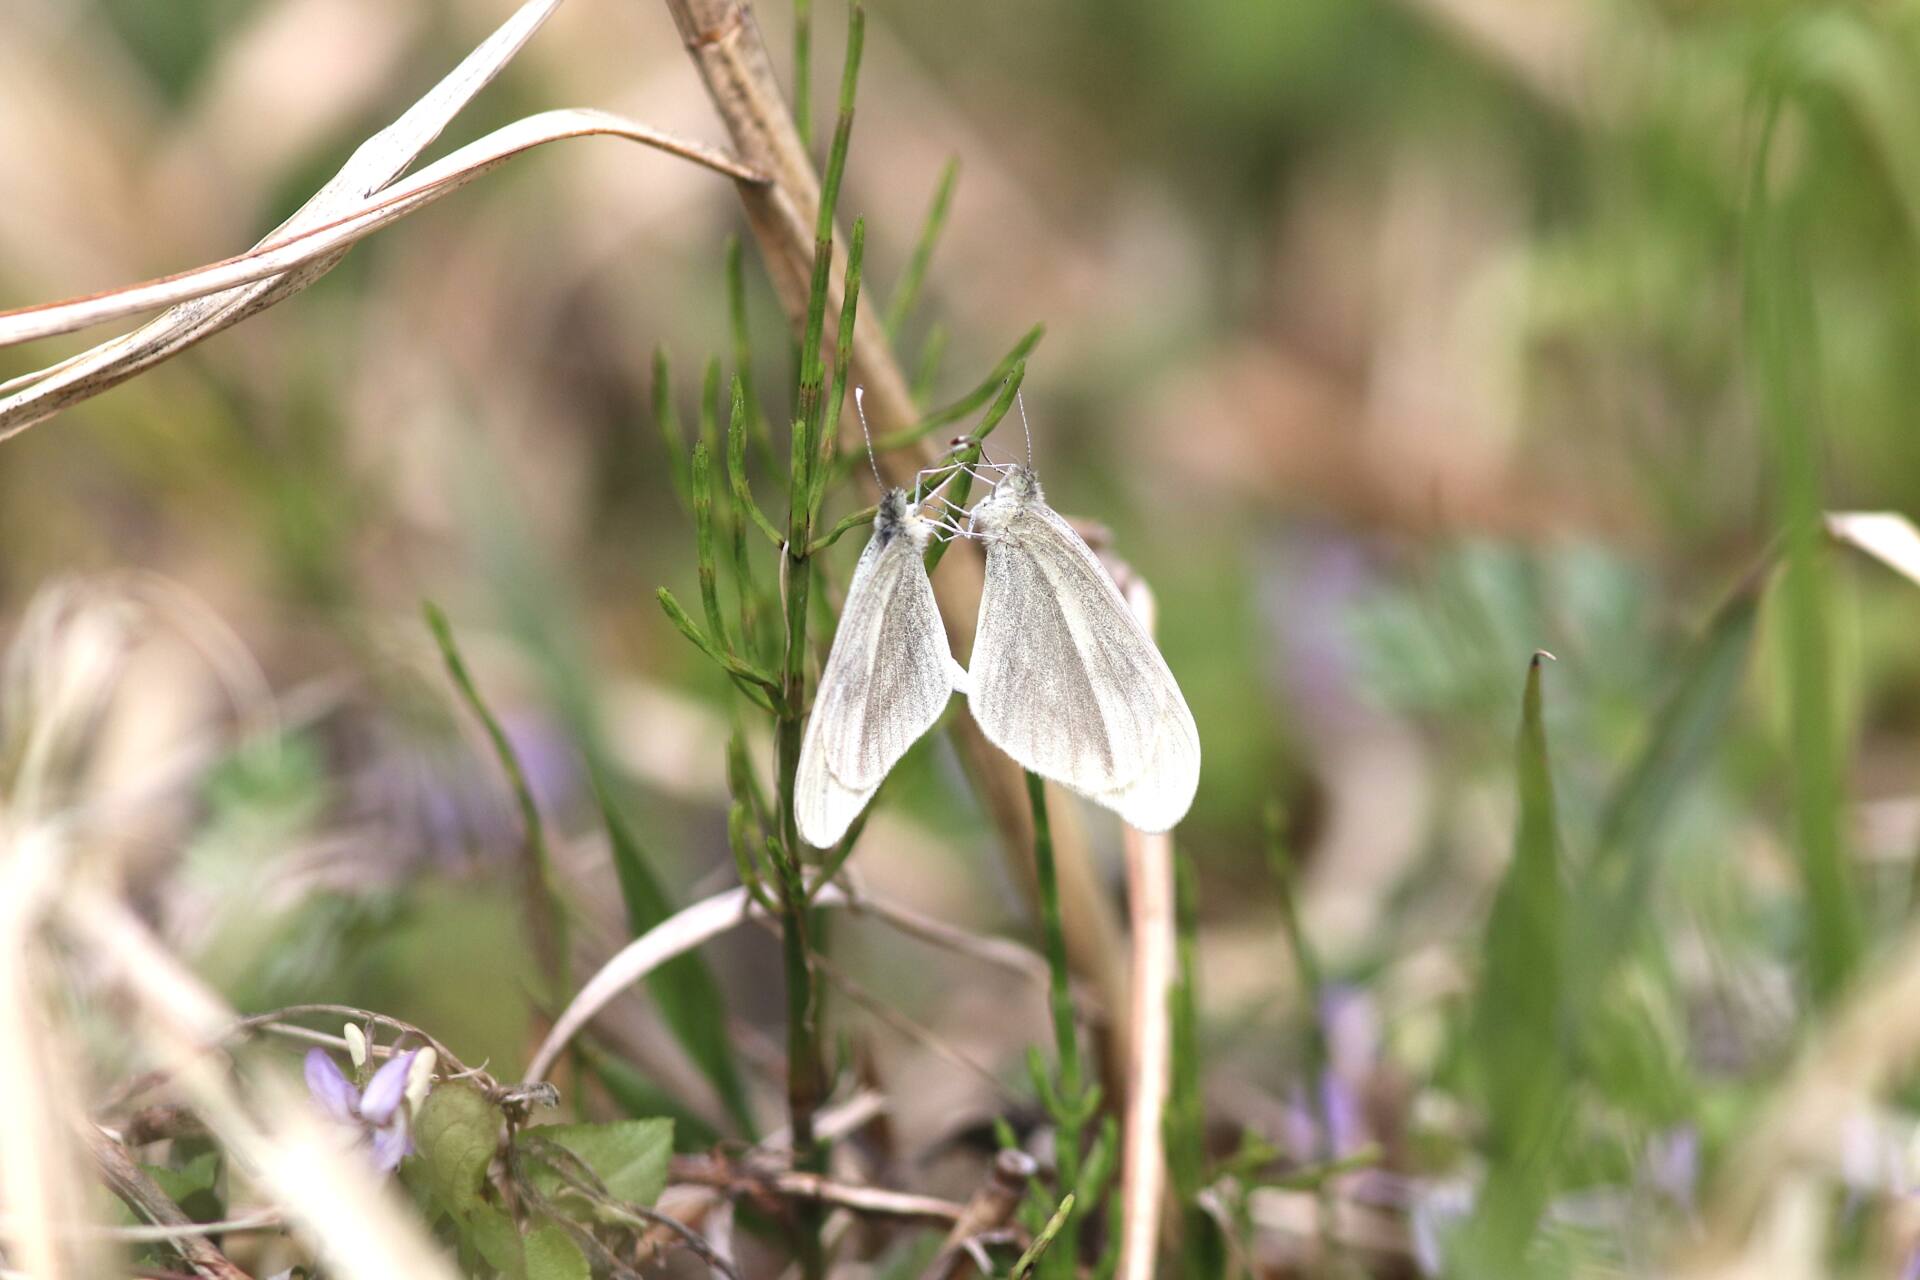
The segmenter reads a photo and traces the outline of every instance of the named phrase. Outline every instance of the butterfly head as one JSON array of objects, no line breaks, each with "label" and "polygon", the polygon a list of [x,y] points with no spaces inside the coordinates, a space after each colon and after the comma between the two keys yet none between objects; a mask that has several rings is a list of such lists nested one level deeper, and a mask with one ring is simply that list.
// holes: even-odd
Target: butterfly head
[{"label": "butterfly head", "polygon": [[1029,467],[1013,464],[1008,467],[990,495],[981,501],[972,511],[975,527],[990,535],[1001,528],[1021,509],[1044,502],[1041,486],[1034,472]]},{"label": "butterfly head", "polygon": [[921,511],[919,504],[912,502],[904,489],[894,488],[887,491],[879,503],[874,524],[876,541],[883,546],[900,536],[906,536],[919,548],[924,549],[932,537],[934,526]]}]

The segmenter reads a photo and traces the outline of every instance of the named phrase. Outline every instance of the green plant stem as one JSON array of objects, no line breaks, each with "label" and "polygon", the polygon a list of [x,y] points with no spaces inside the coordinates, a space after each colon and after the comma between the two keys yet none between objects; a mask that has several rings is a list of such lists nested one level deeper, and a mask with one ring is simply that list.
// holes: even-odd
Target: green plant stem
[{"label": "green plant stem", "polygon": [[878,505],[874,504],[861,509],[843,518],[827,533],[811,544],[808,549],[808,556],[817,554],[831,546],[849,531],[864,525],[870,525],[878,513]]},{"label": "green plant stem", "polygon": [[559,896],[540,815],[524,771],[503,729],[480,694],[458,648],[448,619],[435,603],[426,600],[421,608],[449,673],[466,704],[481,723],[509,781],[522,820],[526,854],[522,862],[535,951],[549,986],[548,999],[562,1001],[572,991],[566,918]]},{"label": "green plant stem", "polygon": [[1044,1257],[1071,1217],[1075,1203],[1075,1197],[1071,1192],[1064,1196],[1055,1212],[1030,1246],[1015,1263],[1010,1273],[1011,1280],[1023,1280],[1032,1275],[1035,1267]]},{"label": "green plant stem", "polygon": [[793,116],[795,129],[803,147],[812,147],[811,76],[811,0],[794,0],[793,22],[794,26]]}]

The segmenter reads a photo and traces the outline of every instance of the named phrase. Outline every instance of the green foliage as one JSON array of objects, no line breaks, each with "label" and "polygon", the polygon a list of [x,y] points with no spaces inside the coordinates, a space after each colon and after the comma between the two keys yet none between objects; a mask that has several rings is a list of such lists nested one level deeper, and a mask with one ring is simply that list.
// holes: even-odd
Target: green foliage
[{"label": "green foliage", "polygon": [[568,1233],[558,1226],[548,1225],[529,1232],[524,1239],[524,1255],[527,1280],[590,1280],[591,1270],[587,1260]]},{"label": "green foliage", "polygon": [[178,1205],[194,1222],[214,1222],[225,1216],[225,1199],[219,1188],[225,1162],[220,1151],[207,1145],[183,1140],[177,1146],[192,1149],[192,1154],[174,1153],[175,1163],[170,1165],[145,1165],[141,1166],[166,1195]]},{"label": "green foliage", "polygon": [[[662,1119],[637,1119],[595,1124],[544,1125],[527,1133],[556,1144],[575,1154],[592,1170],[615,1200],[646,1206],[651,1205],[664,1187],[673,1144],[673,1122]],[[561,1183],[551,1173],[534,1172],[535,1185],[551,1195]]]},{"label": "green foliage", "polygon": [[499,1109],[469,1082],[447,1080],[433,1089],[421,1106],[414,1130],[425,1187],[441,1210],[459,1219],[481,1202],[488,1166],[492,1158],[503,1119]]},{"label": "green foliage", "polygon": [[[647,988],[659,1004],[664,1018],[717,1091],[741,1133],[751,1136],[756,1129],[729,1039],[726,1001],[708,966],[697,952],[689,952],[662,965],[648,975]],[[652,863],[612,796],[608,779],[595,775],[594,788],[609,839],[610,851],[630,929],[636,938],[672,915],[675,908],[653,870]]]}]

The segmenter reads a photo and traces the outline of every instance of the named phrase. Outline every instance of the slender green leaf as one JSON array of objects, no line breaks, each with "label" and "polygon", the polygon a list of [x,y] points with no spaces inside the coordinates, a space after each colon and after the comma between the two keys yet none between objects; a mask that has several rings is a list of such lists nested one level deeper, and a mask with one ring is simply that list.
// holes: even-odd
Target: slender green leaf
[{"label": "slender green leaf", "polygon": [[1782,608],[1788,675],[1791,732],[1790,771],[1797,848],[1807,892],[1806,979],[1817,1000],[1831,999],[1856,967],[1863,948],[1863,928],[1843,836],[1843,793],[1823,547],[1823,482],[1818,341],[1811,284],[1800,256],[1807,223],[1802,199],[1775,196],[1769,189],[1769,160],[1784,103],[1778,93],[1767,104],[1750,173],[1745,263],[1750,359],[1762,419],[1771,442],[1773,490],[1783,530]]},{"label": "slender green leaf", "polygon": [[813,489],[810,499],[812,513],[817,513],[824,495],[838,441],[840,420],[847,395],[862,274],[865,234],[864,219],[856,219],[853,226],[844,277],[842,306],[840,312],[833,375],[824,402],[819,454],[813,468]]},{"label": "slender green leaf", "polygon": [[[768,710],[774,709],[770,698],[779,694],[779,688],[769,676],[736,657],[724,652],[703,633],[668,589],[663,587],[656,593],[664,611],[674,626],[707,656],[733,677],[757,704]],[[749,691],[748,685],[759,687]]]},{"label": "slender green leaf", "polygon": [[793,13],[794,28],[793,37],[794,62],[793,71],[793,112],[795,128],[803,146],[810,148],[812,144],[811,71],[811,0],[794,0]]},{"label": "slender green leaf", "polygon": [[914,374],[912,386],[912,394],[915,405],[924,404],[930,397],[937,381],[949,337],[947,327],[936,321],[929,329]]},{"label": "slender green leaf", "polygon": [[[1592,992],[1627,946],[1635,923],[1643,917],[1657,869],[1660,833],[1681,797],[1704,768],[1732,710],[1753,646],[1758,600],[1745,589],[1731,598],[1712,620],[1683,663],[1677,683],[1652,724],[1646,743],[1607,799],[1598,823],[1595,852],[1583,875],[1579,900],[1586,905],[1591,934],[1579,977],[1584,990]],[[1575,1001],[1575,1010],[1586,1007],[1583,999]]]},{"label": "slender green leaf", "polygon": [[726,246],[725,269],[732,351],[735,368],[734,379],[740,389],[747,411],[746,426],[759,451],[762,464],[771,470],[777,467],[777,460],[773,452],[767,421],[754,392],[751,343],[747,309],[742,247],[739,235],[729,235]]},{"label": "slender green leaf", "polygon": [[539,901],[527,903],[533,914],[533,940],[554,999],[562,999],[571,989],[566,913],[559,897],[543,822],[522,766],[501,725],[483,699],[461,655],[448,620],[434,602],[423,602],[423,614],[436,640],[449,673],[472,713],[479,719],[507,777],[522,819],[527,888]]},{"label": "slender green leaf", "polygon": [[1023,369],[1026,360],[1044,336],[1045,325],[1037,324],[1028,330],[994,369],[976,388],[952,403],[930,413],[913,426],[881,436],[874,441],[876,451],[887,451],[913,445],[945,426],[965,418],[993,399],[1018,369]]},{"label": "slender green leaf", "polygon": [[896,342],[919,297],[935,246],[947,218],[959,171],[959,158],[954,156],[943,167],[928,213],[900,284],[888,305],[884,320],[884,327],[889,339]]},{"label": "slender green leaf", "polygon": [[1513,855],[1494,900],[1483,944],[1482,969],[1472,1011],[1469,1051],[1482,1087],[1487,1119],[1488,1178],[1468,1234],[1470,1272],[1491,1275],[1521,1274],[1523,1254],[1551,1190],[1555,1137],[1565,1112],[1568,1076],[1563,995],[1565,922],[1569,912],[1560,863],[1560,841],[1542,706],[1542,657],[1537,653],[1529,664],[1516,754],[1519,812]]},{"label": "slender green leaf", "polygon": [[[728,1112],[744,1136],[755,1137],[755,1125],[728,1033],[727,1003],[709,967],[697,951],[690,951],[656,968],[647,978],[648,989],[660,1007],[663,1018],[698,1067],[713,1084]],[[593,787],[609,837],[611,855],[631,932],[637,938],[675,913],[676,906],[653,871],[652,863],[610,792],[606,779],[595,770]]]},{"label": "slender green leaf", "polygon": [[694,446],[691,464],[691,499],[695,524],[698,580],[703,610],[709,634],[716,646],[731,654],[734,647],[721,610],[713,522],[713,500],[710,453],[706,441],[702,440]]},{"label": "slender green leaf", "polygon": [[664,346],[656,346],[653,356],[653,414],[665,448],[669,478],[675,492],[683,503],[688,502],[688,481],[684,429],[673,403],[671,391],[670,362]]}]

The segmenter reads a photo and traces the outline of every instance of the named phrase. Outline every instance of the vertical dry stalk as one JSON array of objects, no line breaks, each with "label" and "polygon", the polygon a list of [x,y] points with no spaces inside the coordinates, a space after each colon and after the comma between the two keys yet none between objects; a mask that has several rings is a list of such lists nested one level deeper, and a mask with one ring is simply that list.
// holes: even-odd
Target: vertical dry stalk
[{"label": "vertical dry stalk", "polygon": [[1172,840],[1168,834],[1147,834],[1127,828],[1124,832],[1132,937],[1132,1012],[1127,1071],[1131,1086],[1123,1134],[1119,1280],[1150,1280],[1155,1266],[1166,1177],[1163,1141],[1165,1108],[1171,1077],[1171,1014],[1169,999],[1176,963],[1175,909]]},{"label": "vertical dry stalk", "polygon": [[[669,9],[743,163],[773,179],[765,185],[736,184],[746,215],[775,288],[796,332],[803,328],[813,257],[813,226],[818,212],[819,180],[783,95],[749,6],[736,0],[666,0]],[[1099,885],[1079,824],[1063,822],[1054,834],[1072,967],[1098,991],[1102,1005],[1119,1020],[1126,1006],[1120,930]],[[952,719],[953,736],[1020,883],[1031,887],[1031,840],[1023,777],[1018,767],[989,744],[964,710]],[[919,418],[911,392],[873,308],[860,308],[855,318],[851,383],[865,388],[865,405],[877,433],[909,427]],[[983,560],[970,544],[946,556],[933,584],[952,648],[962,659],[969,652],[983,581]],[[883,453],[878,462],[888,483],[911,487],[914,471],[935,459],[935,445],[924,442],[919,451]],[[1126,1029],[1102,1028],[1102,1063],[1114,1064]],[[839,272],[833,272],[826,333],[833,334],[841,301]],[[856,416],[841,416],[850,446],[857,447]],[[1125,1085],[1108,1071],[1108,1088],[1117,1099]]]},{"label": "vertical dry stalk", "polygon": [[0,1209],[5,1210],[5,1253],[10,1264],[26,1274],[51,1280],[102,1274],[97,1251],[65,1226],[85,1220],[89,1202],[80,1174],[73,1132],[83,1113],[73,1095],[72,1065],[56,1061],[60,1037],[50,1020],[41,989],[39,926],[43,909],[56,883],[58,847],[47,826],[21,831],[0,817],[0,980]]},{"label": "vertical dry stalk", "polygon": [[[1132,942],[1130,1035],[1126,1073],[1130,1083],[1125,1116],[1121,1170],[1121,1243],[1117,1280],[1151,1280],[1155,1268],[1167,1174],[1164,1148],[1165,1108],[1172,1078],[1172,1010],[1169,1002],[1177,967],[1177,918],[1172,836],[1123,829]],[[1151,635],[1156,628],[1156,602],[1143,581],[1124,574],[1126,601]]]}]

